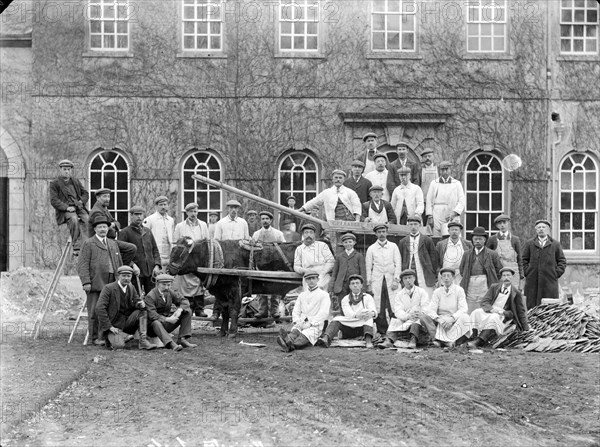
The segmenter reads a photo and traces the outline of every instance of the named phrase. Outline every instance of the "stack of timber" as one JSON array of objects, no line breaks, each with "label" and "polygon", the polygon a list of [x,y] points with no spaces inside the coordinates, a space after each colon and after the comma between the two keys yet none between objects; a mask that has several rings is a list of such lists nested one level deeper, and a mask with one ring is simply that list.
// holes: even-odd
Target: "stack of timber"
[{"label": "stack of timber", "polygon": [[577,306],[565,304],[542,304],[530,310],[528,316],[531,331],[525,332],[517,332],[515,325],[509,326],[503,335],[493,343],[493,348],[503,348],[507,347],[522,348],[527,351],[544,352],[586,352],[591,353],[600,352],[600,319],[581,310]]}]

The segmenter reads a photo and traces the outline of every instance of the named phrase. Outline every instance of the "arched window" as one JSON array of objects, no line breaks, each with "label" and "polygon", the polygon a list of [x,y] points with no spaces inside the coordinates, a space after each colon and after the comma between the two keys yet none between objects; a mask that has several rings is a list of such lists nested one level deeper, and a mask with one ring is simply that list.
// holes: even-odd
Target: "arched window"
[{"label": "arched window", "polygon": [[504,187],[505,179],[500,159],[491,152],[479,152],[472,156],[468,161],[466,166],[465,181],[466,209],[466,228],[467,238],[471,240],[471,231],[478,226],[482,226],[491,234],[495,232],[494,219],[504,212]]},{"label": "arched window", "polygon": [[296,151],[286,154],[281,158],[278,169],[278,180],[279,198],[280,204],[287,205],[286,198],[290,195],[294,195],[296,199],[296,205],[298,208],[308,201],[315,197],[318,193],[319,170],[316,160],[311,154],[301,151]]},{"label": "arched window", "polygon": [[222,193],[220,189],[192,179],[192,175],[198,174],[217,181],[223,181],[222,164],[216,154],[211,151],[201,151],[197,150],[187,155],[183,160],[181,177],[182,181],[182,189],[180,209],[184,209],[186,204],[193,202],[197,203],[199,207],[198,219],[208,222],[208,213],[211,211],[222,211]]},{"label": "arched window", "polygon": [[597,234],[599,209],[598,200],[599,171],[597,161],[590,154],[580,153],[573,153],[566,156],[560,166],[560,175],[559,186],[560,192],[559,215],[559,239],[564,250],[594,252],[598,250],[598,238]]},{"label": "arched window", "polygon": [[[89,165],[90,193],[94,193],[101,188],[107,188],[111,190],[109,210],[120,224],[122,228],[128,225],[128,211],[130,207],[129,198],[130,176],[130,170],[129,163],[122,153],[116,150],[103,150],[94,155]],[[90,207],[95,203],[95,196],[90,196]]]}]

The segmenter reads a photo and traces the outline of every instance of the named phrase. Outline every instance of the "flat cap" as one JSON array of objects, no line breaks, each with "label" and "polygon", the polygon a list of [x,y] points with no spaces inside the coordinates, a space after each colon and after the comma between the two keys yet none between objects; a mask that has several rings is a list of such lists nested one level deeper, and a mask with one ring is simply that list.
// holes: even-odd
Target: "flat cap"
[{"label": "flat cap", "polygon": [[364,285],[364,278],[359,274],[353,274],[349,276],[348,281],[349,282],[353,280],[360,280]]},{"label": "flat cap", "polygon": [[117,273],[120,274],[126,273],[133,274],[133,268],[129,266],[125,265],[123,265],[119,267],[118,266]]},{"label": "flat cap", "polygon": [[168,202],[168,198],[166,196],[162,195],[157,197],[156,198],[154,202],[156,205],[162,202]]},{"label": "flat cap", "polygon": [[397,173],[400,175],[409,175],[411,174],[411,170],[410,168],[406,166],[402,166],[401,168],[397,170]]},{"label": "flat cap", "polygon": [[231,207],[241,207],[241,206],[240,202],[234,199],[230,199],[226,204],[226,206]]},{"label": "flat cap", "polygon": [[450,267],[445,267],[441,269],[439,273],[440,273],[440,275],[447,272],[453,274],[451,275],[455,276],[455,269],[449,268]]},{"label": "flat cap", "polygon": [[366,138],[372,137],[376,139],[377,139],[377,135],[376,134],[372,132],[367,132],[369,133],[364,134],[362,138],[363,141],[365,141],[368,139]]},{"label": "flat cap", "polygon": [[551,227],[551,223],[548,220],[544,219],[540,219],[535,222],[535,226],[536,226],[541,223],[543,223],[547,225],[549,227]]},{"label": "flat cap", "polygon": [[494,219],[494,223],[497,224],[498,222],[505,221],[509,221],[512,219],[507,215],[505,214],[501,214]]},{"label": "flat cap", "polygon": [[455,227],[460,227],[458,228],[462,229],[464,228],[462,224],[462,223],[455,221],[450,221],[447,226],[448,228]]},{"label": "flat cap", "polygon": [[438,166],[439,169],[446,169],[451,167],[452,165],[452,163],[448,161],[442,161]]},{"label": "flat cap", "polygon": [[472,236],[482,236],[488,238],[489,236],[487,232],[483,227],[479,226],[477,227],[475,227],[472,232]]},{"label": "flat cap", "polygon": [[199,207],[197,203],[193,202],[186,204],[184,211],[185,210],[186,212],[194,209],[198,209]]},{"label": "flat cap", "polygon": [[110,222],[109,221],[104,215],[98,214],[96,215],[92,223],[92,227],[94,228],[98,225],[101,224],[105,224],[110,226]]},{"label": "flat cap", "polygon": [[220,215],[220,211],[211,211],[207,214],[210,216],[210,215],[214,215],[219,217]]},{"label": "flat cap", "polygon": [[411,269],[406,269],[401,272],[400,276],[402,279],[402,277],[411,275],[416,277],[417,275],[415,271]]},{"label": "flat cap", "polygon": [[341,175],[345,177],[346,177],[346,173],[342,170],[338,169],[335,169],[334,171],[333,169],[332,176],[338,174],[336,175]]},{"label": "flat cap", "polygon": [[281,223],[282,227],[284,225],[288,225],[294,223],[294,221],[290,219],[284,219]]},{"label": "flat cap", "polygon": [[411,216],[410,215],[407,219],[407,222],[415,222],[422,223],[422,218],[420,215],[416,214]]},{"label": "flat cap", "polygon": [[137,213],[145,214],[146,212],[146,211],[143,207],[139,206],[136,205],[136,206],[131,207],[129,211],[130,214],[139,214]]},{"label": "flat cap", "polygon": [[429,148],[425,148],[421,153],[421,157],[423,157],[425,155],[434,153],[433,149]]},{"label": "flat cap", "polygon": [[319,277],[319,273],[313,270],[308,270],[303,274],[303,278],[315,277]]},{"label": "flat cap", "polygon": [[360,160],[353,160],[351,164],[351,166],[358,166],[364,168],[365,168],[365,163]]},{"label": "flat cap", "polygon": [[510,273],[514,275],[516,273],[515,270],[509,267],[502,267],[504,268],[500,269],[500,274],[501,274],[506,271],[512,272]]},{"label": "flat cap", "polygon": [[98,189],[95,193],[96,198],[97,197],[104,194],[110,194],[111,192],[111,190],[107,188],[100,188],[102,189]]},{"label": "flat cap", "polygon": [[291,199],[296,200],[295,196],[291,195],[289,195],[288,197],[287,195],[286,201],[289,201]]},{"label": "flat cap", "polygon": [[383,191],[383,187],[379,185],[374,185],[369,188],[369,192],[376,190],[378,190]]},{"label": "flat cap", "polygon": [[272,213],[266,210],[264,210],[260,212],[259,215],[262,216],[264,215],[269,217],[272,220],[274,217]]},{"label": "flat cap", "polygon": [[375,232],[380,229],[386,229],[387,231],[388,226],[384,224],[378,224],[373,227],[373,231]]},{"label": "flat cap", "polygon": [[306,230],[311,230],[316,232],[316,226],[310,223],[307,223],[303,225],[300,230],[302,232]]},{"label": "flat cap", "polygon": [[340,237],[342,238],[340,238],[342,242],[348,239],[352,239],[352,240],[356,241],[356,236],[352,233],[345,233],[345,234]]},{"label": "flat cap", "polygon": [[74,166],[73,162],[67,159],[64,159],[60,161],[58,165],[60,167],[69,167],[73,168]]},{"label": "flat cap", "polygon": [[256,210],[250,209],[252,210],[248,210],[246,213],[247,215],[256,214],[254,215],[258,214]]},{"label": "flat cap", "polygon": [[385,153],[381,152],[377,152],[373,157],[373,160],[375,160],[379,158],[384,158],[386,161],[387,163],[388,159]]},{"label": "flat cap", "polygon": [[162,273],[156,276],[156,282],[170,282],[174,281],[175,278],[174,277],[170,275],[165,273]]},{"label": "flat cap", "polygon": [[396,144],[396,148],[400,148],[403,147],[409,148],[409,144],[407,142],[401,141]]}]

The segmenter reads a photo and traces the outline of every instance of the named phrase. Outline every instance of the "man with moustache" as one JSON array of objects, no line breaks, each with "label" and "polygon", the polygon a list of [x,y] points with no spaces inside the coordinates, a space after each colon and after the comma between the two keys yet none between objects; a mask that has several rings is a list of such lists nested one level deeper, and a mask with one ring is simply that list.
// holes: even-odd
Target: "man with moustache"
[{"label": "man with moustache", "polygon": [[382,187],[383,191],[382,199],[389,202],[391,198],[391,193],[388,189],[387,181],[388,177],[388,171],[386,167],[388,163],[387,155],[379,152],[374,155],[375,169],[364,176],[371,182],[373,186],[378,186]]},{"label": "man with moustache", "polygon": [[315,197],[304,204],[300,209],[301,212],[309,212],[313,206],[323,206],[327,220],[360,221],[361,211],[361,204],[356,193],[343,185],[346,174],[343,170],[335,169],[332,174],[332,178],[333,186],[324,190]]},{"label": "man with moustache", "polygon": [[238,216],[241,208],[241,204],[237,200],[233,199],[228,201],[226,205],[228,214],[216,224],[215,234],[214,238],[219,241],[226,240],[247,240],[250,238],[249,234],[248,223],[242,218]]},{"label": "man with moustache", "polygon": [[[420,186],[423,193],[424,200],[426,199],[431,182],[438,177],[438,167],[433,164],[433,155],[434,151],[430,148],[425,148],[421,154],[422,161],[421,166],[421,184]],[[427,216],[423,216],[424,219]]]},{"label": "man with moustache", "polygon": [[474,339],[468,343],[469,348],[475,348],[487,344],[487,342],[498,335],[502,335],[507,324],[514,322],[518,331],[528,331],[529,327],[527,315],[527,311],[524,305],[524,301],[519,290],[512,283],[512,278],[516,272],[511,267],[502,267],[501,272],[500,283],[491,285],[481,302],[481,308],[474,310],[470,315]]},{"label": "man with moustache", "polygon": [[161,258],[161,264],[163,268],[169,264],[171,248],[173,243],[174,219],[168,215],[169,205],[168,198],[165,196],[160,196],[155,199],[156,212],[146,218],[143,224],[146,228],[150,229],[155,239]]},{"label": "man with moustache", "polygon": [[460,221],[460,216],[464,210],[465,206],[465,197],[462,185],[459,181],[451,177],[449,169],[453,165],[447,161],[443,161],[439,166],[440,177],[432,181],[430,184],[426,201],[427,224],[430,228],[434,238],[440,238],[447,235],[447,224],[452,221]]},{"label": "man with moustache", "polygon": [[258,218],[258,212],[252,209],[246,212],[246,220],[248,225],[249,235],[252,235],[257,231],[261,229],[261,224]]},{"label": "man with moustache", "polygon": [[142,290],[137,290],[139,295],[148,293],[153,289],[152,277],[158,275],[161,271],[161,263],[160,254],[156,242],[152,233],[149,229],[143,227],[142,223],[145,217],[145,209],[140,206],[133,206],[130,210],[131,221],[129,225],[119,232],[119,237],[121,242],[127,242],[135,245],[137,249],[134,260],[140,271],[139,279]]},{"label": "man with moustache", "polygon": [[[293,267],[295,272],[302,275],[308,271],[316,272],[319,276],[318,287],[327,290],[335,260],[328,245],[324,242],[314,240],[316,228],[313,224],[305,224],[301,229],[302,233],[303,243],[296,248],[295,253]],[[308,285],[304,281],[304,291]]]},{"label": "man with moustache", "polygon": [[374,132],[369,132],[364,135],[362,139],[365,144],[365,152],[360,156],[357,159],[364,163],[364,167],[363,176],[375,170],[375,166],[374,157],[378,153],[377,146],[377,136]]},{"label": "man with moustache", "polygon": [[525,276],[525,286],[524,291],[527,302],[527,308],[530,309],[540,304],[543,298],[559,298],[559,287],[558,280],[565,272],[567,261],[559,241],[552,239],[549,235],[551,225],[548,220],[542,219],[535,222],[536,237],[526,242],[524,248],[522,257]]},{"label": "man with moustache", "polygon": [[407,225],[407,219],[411,216],[417,215],[421,216],[424,210],[423,192],[420,187],[410,182],[411,171],[408,167],[404,166],[398,169],[397,174],[400,180],[400,184],[393,190],[391,203],[399,224],[403,225]]},{"label": "man with moustache", "polygon": [[409,144],[405,142],[399,142],[396,146],[397,156],[397,160],[389,164],[388,169],[387,189],[392,193],[401,183],[399,176],[399,169],[404,167],[410,169],[410,173],[409,178],[412,184],[420,187],[421,183],[421,169],[418,163],[413,162],[408,159]]},{"label": "man with moustache", "polygon": [[473,248],[473,244],[469,241],[463,238],[461,234],[463,226],[460,222],[453,221],[448,224],[449,237],[441,240],[436,245],[436,250],[438,254],[438,260],[440,268],[450,268],[455,270],[454,280],[455,284],[460,284],[462,277],[460,273],[460,266],[464,254]]},{"label": "man with moustache", "polygon": [[512,276],[513,286],[521,290],[521,281],[524,277],[521,253],[521,248],[520,239],[509,231],[511,217],[505,214],[501,214],[494,219],[494,222],[499,231],[488,239],[486,243],[487,247],[497,252],[504,267],[509,267],[518,273]]},{"label": "man with moustache", "polygon": [[363,176],[365,165],[361,160],[353,160],[351,166],[351,174],[349,178],[345,181],[343,185],[352,190],[357,194],[361,203],[367,202],[369,199],[369,190],[372,185],[372,183]]},{"label": "man with moustache", "polygon": [[[96,191],[95,195],[96,201],[90,212],[90,221],[93,221],[99,215],[105,217],[110,224],[107,236],[111,239],[116,239],[120,229],[120,225],[117,220],[113,217],[108,209],[110,202],[110,196],[111,190],[107,188],[103,188]],[[95,233],[91,223],[88,222],[88,237],[92,237]]]},{"label": "man with moustache", "polygon": [[387,223],[395,224],[397,223],[396,216],[390,203],[382,199],[383,193],[383,186],[375,185],[370,188],[369,192],[372,199],[362,204],[362,216],[365,222],[376,224],[389,224]]},{"label": "man with moustache", "polygon": [[500,271],[503,267],[498,254],[494,251],[485,247],[485,243],[489,235],[483,227],[474,227],[472,234],[472,242],[474,247],[463,255],[459,269],[462,276],[461,287],[465,291],[469,314],[479,307],[483,298],[491,285],[497,283],[500,276]]},{"label": "man with moustache", "polygon": [[60,176],[51,182],[49,187],[51,204],[55,209],[55,213],[57,224],[61,225],[66,223],[72,240],[73,248],[73,255],[78,256],[82,242],[86,239],[86,234],[89,217],[88,211],[86,207],[89,197],[88,192],[83,185],[78,179],[72,178],[72,173],[74,165],[70,160],[65,159],[59,162]]}]

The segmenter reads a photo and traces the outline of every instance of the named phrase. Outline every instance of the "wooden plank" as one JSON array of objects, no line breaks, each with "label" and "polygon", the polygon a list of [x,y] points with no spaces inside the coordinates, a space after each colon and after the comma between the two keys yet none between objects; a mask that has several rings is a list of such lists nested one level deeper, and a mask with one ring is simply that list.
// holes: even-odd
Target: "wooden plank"
[{"label": "wooden plank", "polygon": [[[274,318],[269,317],[265,318],[238,318],[238,324],[259,323],[270,323],[276,320],[272,319]],[[193,316],[192,319],[198,321],[205,321],[221,324],[223,319],[220,318],[216,320],[211,320],[210,317],[201,317]],[[291,322],[292,318],[291,316],[282,316],[277,320],[284,322]]]},{"label": "wooden plank", "polygon": [[282,279],[297,280],[301,282],[302,276],[294,272],[265,271],[236,269],[214,268],[198,267],[197,269],[198,273],[216,274],[223,275],[246,277],[268,280],[266,279]]}]

